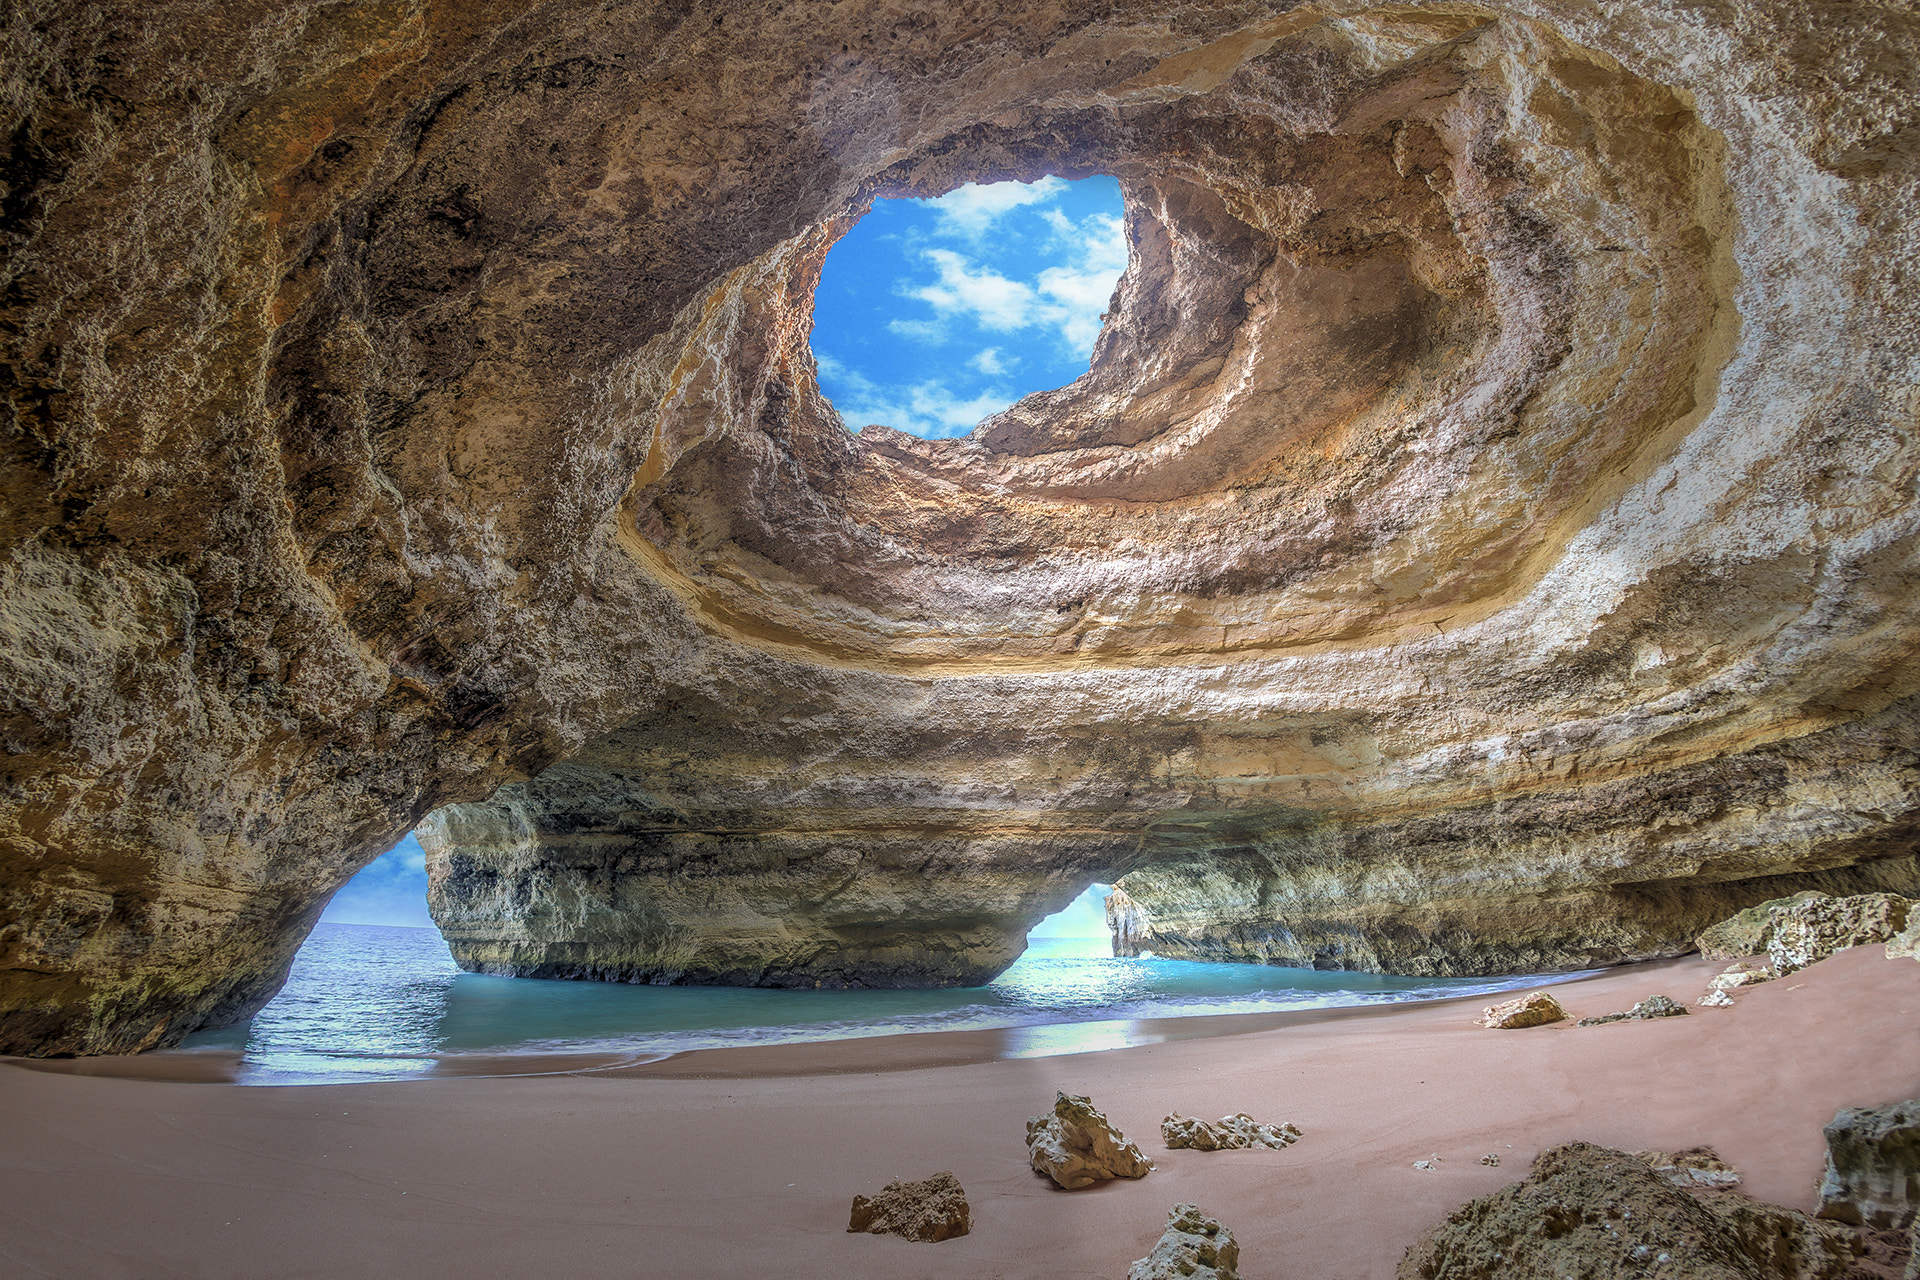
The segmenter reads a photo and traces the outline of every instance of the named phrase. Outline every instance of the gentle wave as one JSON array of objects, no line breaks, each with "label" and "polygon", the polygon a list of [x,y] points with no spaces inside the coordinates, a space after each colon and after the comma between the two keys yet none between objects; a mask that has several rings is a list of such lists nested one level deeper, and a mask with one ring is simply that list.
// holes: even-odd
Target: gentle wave
[{"label": "gentle wave", "polygon": [[654,1060],[693,1050],[788,1044],[949,1031],[1008,1031],[1008,1056],[1040,1056],[1153,1042],[1164,1037],[1140,1024],[1151,1020],[1354,1007],[1496,993],[1584,976],[1572,974],[1441,980],[1076,954],[1088,944],[1040,942],[993,984],[968,990],[791,990],[646,986],[497,978],[459,973],[434,930],[322,924],[302,949],[285,990],[247,1024],[189,1038],[185,1050],[240,1050],[242,1082],[269,1084],[412,1078],[492,1057],[604,1057],[625,1063]]}]

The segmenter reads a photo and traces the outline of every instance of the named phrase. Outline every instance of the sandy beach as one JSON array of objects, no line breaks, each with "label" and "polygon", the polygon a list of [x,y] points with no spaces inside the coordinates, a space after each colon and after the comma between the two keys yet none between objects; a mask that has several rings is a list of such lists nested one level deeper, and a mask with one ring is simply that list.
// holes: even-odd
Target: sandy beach
[{"label": "sandy beach", "polygon": [[[84,1062],[0,1070],[7,1139],[0,1149],[0,1270],[17,1277],[888,1277],[1119,1277],[1152,1246],[1171,1203],[1195,1201],[1237,1232],[1246,1275],[1308,1280],[1381,1280],[1419,1233],[1463,1201],[1523,1177],[1536,1151],[1576,1137],[1622,1148],[1712,1146],[1745,1173],[1751,1195],[1810,1209],[1824,1150],[1819,1129],[1839,1107],[1920,1095],[1920,965],[1868,945],[1739,996],[1735,1008],[1643,1023],[1488,1032],[1463,1002],[1389,1009],[1094,1053],[994,1060],[993,1033],[701,1052],[629,1069],[575,1074],[271,1088],[113,1077]],[[1063,1090],[1089,1094],[1160,1166],[1148,1178],[1064,1194],[1026,1168],[1022,1125]],[[973,1205],[973,1234],[935,1245],[844,1232],[852,1195],[945,1169],[957,1174]],[[1556,989],[1575,1017],[1619,1010],[1657,991],[1691,1002],[1722,965],[1693,959],[1617,970]],[[1165,1151],[1157,1121],[1173,1110],[1209,1118],[1236,1111],[1302,1126],[1306,1138],[1284,1152]]]}]

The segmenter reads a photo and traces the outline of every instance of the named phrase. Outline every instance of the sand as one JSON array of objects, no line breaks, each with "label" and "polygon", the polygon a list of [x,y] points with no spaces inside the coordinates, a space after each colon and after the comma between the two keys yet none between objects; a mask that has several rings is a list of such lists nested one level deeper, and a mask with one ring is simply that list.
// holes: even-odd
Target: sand
[{"label": "sand", "polygon": [[[1810,1209],[1824,1149],[1819,1128],[1842,1106],[1920,1096],[1920,965],[1868,946],[1737,996],[1737,1007],[1653,1022],[1489,1032],[1458,1002],[1328,1018],[1070,1056],[993,1060],[993,1035],[967,1046],[930,1037],[698,1053],[619,1072],[264,1088],[0,1067],[0,1275],[74,1280],[93,1277],[887,1277],[1064,1277],[1115,1280],[1154,1243],[1170,1204],[1194,1200],[1236,1231],[1247,1276],[1307,1280],[1382,1280],[1418,1233],[1464,1201],[1522,1177],[1537,1150],[1577,1137],[1623,1148],[1715,1146],[1760,1198]],[[1148,1178],[1064,1194],[1026,1169],[1022,1124],[1049,1106],[1057,1089],[1087,1093],[1160,1164]],[[973,1234],[936,1245],[844,1232],[852,1194],[943,1170],[955,1172],[973,1204]],[[1209,1118],[1236,1111],[1301,1125],[1306,1137],[1284,1152],[1165,1151],[1156,1124],[1170,1109]],[[1721,965],[1692,960],[1618,970],[1556,990],[1575,1016],[1614,1011],[1659,991],[1691,1003]]]}]

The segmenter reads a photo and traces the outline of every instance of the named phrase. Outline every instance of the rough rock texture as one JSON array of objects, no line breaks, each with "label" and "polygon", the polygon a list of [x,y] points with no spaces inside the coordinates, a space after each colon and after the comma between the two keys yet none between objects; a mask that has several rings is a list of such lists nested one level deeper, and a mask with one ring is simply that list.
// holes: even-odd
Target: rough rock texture
[{"label": "rough rock texture", "polygon": [[1567,1017],[1565,1010],[1552,995],[1542,992],[1533,992],[1483,1009],[1482,1026],[1494,1029],[1517,1029],[1544,1025],[1563,1020]]},{"label": "rough rock texture", "polygon": [[1230,1230],[1192,1204],[1180,1204],[1170,1208],[1168,1226],[1148,1257],[1134,1262],[1128,1271],[1128,1280],[1238,1280],[1238,1245]]},{"label": "rough rock texture", "polygon": [[854,1195],[847,1231],[851,1233],[895,1234],[915,1242],[936,1242],[968,1234],[970,1227],[970,1208],[963,1189],[952,1172],[942,1172],[920,1182],[892,1181],[877,1196]]},{"label": "rough rock texture", "polygon": [[1794,1211],[1729,1193],[1700,1197],[1674,1185],[1632,1155],[1576,1141],[1541,1153],[1524,1181],[1462,1206],[1410,1248],[1397,1273],[1401,1280],[1537,1280],[1546,1276],[1596,1280],[1639,1280],[1653,1274],[1696,1280],[1841,1280],[1858,1254],[1853,1233]]},{"label": "rough rock texture", "polygon": [[1905,928],[1912,901],[1896,894],[1867,894],[1840,898],[1813,899],[1788,906],[1776,907],[1770,912],[1766,947],[1771,969],[1776,976],[1785,976],[1847,948],[1874,942],[1889,942]]},{"label": "rough rock texture", "polygon": [[1888,1229],[1910,1227],[1920,1215],[1920,1099],[1879,1106],[1843,1109],[1823,1130],[1829,1148],[1820,1191],[1819,1217]]},{"label": "rough rock texture", "polygon": [[[1417,973],[1527,971],[1673,954],[1734,910],[1802,889],[1917,891],[1916,314],[1920,19],[1908,5],[1780,0],[1269,5],[1230,0],[1001,0],[997,3],[305,0],[22,0],[1,11],[6,420],[0,480],[0,1050],[132,1050],[245,1015],[270,996],[329,893],[430,812],[434,911],[463,964],[508,973],[795,984],[976,981],[1017,955],[1025,928],[1093,880],[1120,877],[1155,952]],[[819,394],[807,345],[812,284],[826,249],[872,199],[989,179],[1102,173],[1121,180],[1133,253],[1085,379],[1025,400],[954,443],[849,428]]]},{"label": "rough rock texture", "polygon": [[1711,1148],[1697,1147],[1674,1153],[1655,1151],[1636,1151],[1631,1154],[1669,1182],[1684,1188],[1697,1187],[1718,1190],[1732,1189],[1740,1185],[1742,1178],[1738,1171],[1724,1161]]},{"label": "rough rock texture", "polygon": [[1627,1011],[1582,1018],[1575,1025],[1582,1027],[1599,1025],[1626,1020],[1644,1020],[1685,1015],[1689,1012],[1685,1005],[1679,1003],[1664,995],[1655,995],[1637,1003]]},{"label": "rough rock texture", "polygon": [[1145,1177],[1154,1167],[1138,1146],[1121,1135],[1087,1097],[1059,1092],[1051,1114],[1028,1120],[1026,1142],[1033,1171],[1048,1177],[1061,1189],[1073,1190],[1111,1179]]},{"label": "rough rock texture", "polygon": [[1696,940],[1695,946],[1706,959],[1738,960],[1763,954],[1771,937],[1771,913],[1775,907],[1791,907],[1813,899],[1830,898],[1831,894],[1818,891],[1807,891],[1787,897],[1766,901],[1742,911],[1702,932]]},{"label": "rough rock texture", "polygon": [[1889,959],[1908,957],[1920,960],[1920,911],[1909,912],[1909,923],[1902,932],[1889,939],[1886,945],[1886,954]]},{"label": "rough rock texture", "polygon": [[1740,960],[1710,980],[1708,986],[1710,991],[1727,991],[1771,981],[1777,976],[1768,961]]},{"label": "rough rock texture", "polygon": [[1700,1007],[1717,1008],[1726,1008],[1731,1007],[1736,1003],[1725,989],[1715,989],[1708,992],[1695,1004]]},{"label": "rough rock texture", "polygon": [[1256,1122],[1244,1112],[1212,1122],[1172,1114],[1162,1119],[1161,1132],[1168,1149],[1192,1149],[1205,1151],[1258,1148],[1281,1150],[1302,1137],[1302,1131],[1292,1123],[1272,1124]]}]

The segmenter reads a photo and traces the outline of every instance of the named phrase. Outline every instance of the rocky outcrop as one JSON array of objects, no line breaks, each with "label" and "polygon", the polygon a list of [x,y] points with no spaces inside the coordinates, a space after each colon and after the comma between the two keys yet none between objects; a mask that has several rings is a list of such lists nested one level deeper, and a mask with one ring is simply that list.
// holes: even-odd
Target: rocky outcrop
[{"label": "rocky outcrop", "polygon": [[[0,1049],[38,1053],[136,1050],[248,1014],[272,994],[330,892],[427,815],[435,914],[462,963],[498,973],[791,984],[975,982],[1018,954],[1024,929],[1093,880],[1123,879],[1138,947],[1164,954],[1420,973],[1541,971],[1677,953],[1715,919],[1797,890],[1920,892],[1913,410],[1916,17],[1902,6],[1850,5],[1811,25],[1797,5],[1296,5],[1009,0],[992,6],[589,3],[339,4],[303,0],[13,6],[4,22],[7,426],[0,475]],[[819,393],[806,338],[822,256],[872,199],[984,181],[1100,172],[1125,190],[1131,256],[1085,379],[1026,399],[956,443],[850,428]]]},{"label": "rocky outcrop", "polygon": [[1687,1015],[1688,1008],[1664,995],[1654,995],[1638,1003],[1626,1011],[1581,1018],[1575,1025],[1582,1027],[1601,1025],[1626,1020],[1644,1020]]},{"label": "rocky outcrop", "polygon": [[1168,1226],[1148,1257],[1134,1262],[1128,1271],[1128,1280],[1238,1280],[1239,1247],[1230,1230],[1192,1204],[1181,1204],[1170,1208]]},{"label": "rocky outcrop", "polygon": [[1873,942],[1889,942],[1905,927],[1912,902],[1897,894],[1869,894],[1840,898],[1817,898],[1770,910],[1766,951],[1774,975],[1785,976],[1851,947]]},{"label": "rocky outcrop", "polygon": [[1860,1243],[1849,1230],[1733,1193],[1700,1196],[1676,1186],[1632,1155],[1576,1141],[1541,1153],[1524,1181],[1462,1206],[1410,1248],[1397,1273],[1401,1280],[1446,1280],[1460,1276],[1488,1280],[1533,1280],[1545,1276],[1579,1276],[1597,1280],[1636,1280],[1649,1275],[1685,1276],[1690,1280],[1842,1280],[1858,1255]]},{"label": "rocky outcrop", "polygon": [[1920,960],[1920,911],[1909,911],[1909,924],[1903,931],[1888,940],[1886,946],[1886,954],[1889,959],[1908,957]]},{"label": "rocky outcrop", "polygon": [[1727,991],[1771,981],[1776,977],[1769,962],[1762,961],[1738,960],[1726,970],[1709,980],[1708,986],[1710,991]]},{"label": "rocky outcrop", "polygon": [[1696,940],[1696,947],[1705,958],[1713,960],[1738,960],[1763,954],[1772,935],[1772,913],[1775,907],[1786,908],[1817,898],[1830,898],[1832,894],[1810,890],[1788,897],[1766,901],[1742,911],[1702,932]]},{"label": "rocky outcrop", "polygon": [[1542,992],[1533,992],[1484,1008],[1480,1024],[1491,1029],[1519,1029],[1543,1025],[1563,1020],[1568,1016],[1564,1009],[1552,995]]},{"label": "rocky outcrop", "polygon": [[1146,1176],[1154,1167],[1137,1145],[1126,1139],[1091,1102],[1089,1097],[1059,1093],[1050,1115],[1032,1118],[1027,1123],[1026,1143],[1032,1170],[1051,1179],[1062,1190],[1072,1190],[1119,1178],[1135,1179]]},{"label": "rocky outcrop", "polygon": [[1820,1190],[1819,1217],[1860,1225],[1895,1230],[1913,1226],[1920,1213],[1920,1099],[1879,1106],[1842,1109],[1822,1130],[1829,1148]]},{"label": "rocky outcrop", "polygon": [[941,1172],[918,1182],[891,1181],[876,1196],[854,1195],[847,1232],[897,1235],[915,1242],[937,1242],[970,1233],[970,1208],[963,1189],[952,1172]]},{"label": "rocky outcrop", "polygon": [[1711,1148],[1697,1147],[1673,1153],[1658,1151],[1634,1151],[1632,1155],[1672,1184],[1685,1188],[1702,1188],[1714,1190],[1728,1190],[1739,1186],[1742,1180],[1738,1171],[1719,1157]]},{"label": "rocky outcrop", "polygon": [[1161,1128],[1163,1139],[1168,1149],[1191,1149],[1205,1151],[1260,1148],[1278,1150],[1286,1148],[1302,1136],[1302,1130],[1290,1123],[1273,1124],[1257,1122],[1244,1112],[1212,1122],[1172,1114],[1162,1119]]}]

